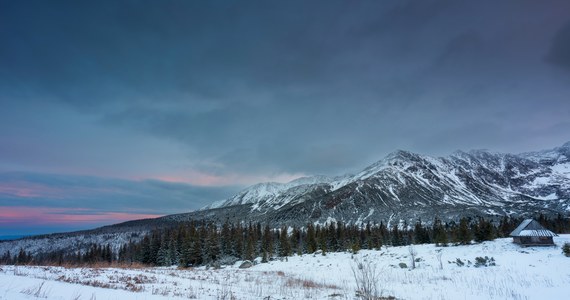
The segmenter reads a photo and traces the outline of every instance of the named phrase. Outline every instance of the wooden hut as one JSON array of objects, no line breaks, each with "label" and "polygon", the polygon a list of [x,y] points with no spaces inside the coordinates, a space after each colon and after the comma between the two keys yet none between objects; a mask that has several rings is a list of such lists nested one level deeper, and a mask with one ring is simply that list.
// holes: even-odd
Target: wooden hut
[{"label": "wooden hut", "polygon": [[526,219],[513,231],[511,232],[510,236],[513,237],[513,242],[522,246],[551,246],[555,245],[553,241],[553,237],[557,235],[551,231],[546,229],[536,221],[532,219]]}]

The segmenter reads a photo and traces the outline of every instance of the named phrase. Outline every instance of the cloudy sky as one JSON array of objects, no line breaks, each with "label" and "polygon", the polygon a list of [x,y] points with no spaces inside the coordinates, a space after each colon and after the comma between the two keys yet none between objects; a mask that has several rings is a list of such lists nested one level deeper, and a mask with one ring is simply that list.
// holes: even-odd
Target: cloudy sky
[{"label": "cloudy sky", "polygon": [[28,1],[0,0],[0,235],[36,233],[87,228],[126,220],[189,211],[227,197],[247,185],[263,181],[285,181],[312,174],[338,175],[358,170],[399,148],[436,156],[474,148],[505,152],[522,152],[556,147],[570,140],[570,1],[551,1],[403,1]]}]

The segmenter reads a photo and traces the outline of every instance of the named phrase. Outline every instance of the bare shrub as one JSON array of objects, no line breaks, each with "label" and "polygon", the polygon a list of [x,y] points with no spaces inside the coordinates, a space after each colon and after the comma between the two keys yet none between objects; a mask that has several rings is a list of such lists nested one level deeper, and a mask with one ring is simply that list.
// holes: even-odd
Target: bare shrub
[{"label": "bare shrub", "polygon": [[440,271],[441,270],[443,270],[442,258],[442,254],[443,254],[440,248],[438,251],[437,249],[437,252],[436,257],[439,264]]},{"label": "bare shrub", "polygon": [[304,289],[327,288],[330,289],[339,289],[339,287],[331,284],[318,283],[314,281],[307,279],[289,278],[285,281],[284,285],[287,287],[301,287]]},{"label": "bare shrub", "polygon": [[380,295],[380,291],[378,286],[379,278],[379,274],[377,270],[377,264],[370,262],[362,262],[357,259],[355,259],[356,264],[351,267],[357,287],[356,293],[357,297],[367,300],[372,300],[379,299]]},{"label": "bare shrub", "polygon": [[48,293],[44,288],[45,281],[40,284],[36,286],[25,289],[22,290],[21,293],[38,298],[48,298]]},{"label": "bare shrub", "polygon": [[81,284],[96,287],[105,288],[109,289],[113,287],[108,283],[97,280],[87,280],[89,281],[81,282],[79,283]]},{"label": "bare shrub", "polygon": [[416,267],[416,260],[417,252],[413,245],[411,245],[408,247],[408,251],[410,255],[411,265],[411,269],[415,269]]},{"label": "bare shrub", "polygon": [[566,241],[562,247],[562,251],[563,253],[566,257],[570,257],[570,243],[567,242]]},{"label": "bare shrub", "polygon": [[143,289],[143,287],[135,284],[131,282],[127,282],[125,288],[126,290],[134,292],[141,292]]},{"label": "bare shrub", "polygon": [[153,283],[157,282],[157,281],[156,277],[152,276],[153,277],[149,277],[145,275],[140,274],[132,278],[135,284],[146,284]]},{"label": "bare shrub", "polygon": [[494,266],[496,265],[495,261],[493,257],[490,258],[486,256],[484,257],[476,257],[474,267],[483,267]]},{"label": "bare shrub", "polygon": [[17,266],[15,266],[13,270],[15,276],[25,276],[26,274],[22,272],[20,268]]},{"label": "bare shrub", "polygon": [[215,299],[222,300],[232,300],[236,299],[232,292],[231,287],[227,284],[222,283],[220,288],[217,291],[217,298]]},{"label": "bare shrub", "polygon": [[83,296],[79,293],[77,292],[76,291],[72,297],[72,300],[77,300],[81,299],[81,296]]},{"label": "bare shrub", "polygon": [[169,291],[168,287],[152,287],[152,291],[151,291],[153,295],[157,295],[168,296],[170,293],[170,289]]},{"label": "bare shrub", "polygon": [[185,293],[181,293],[180,296],[180,297],[184,297],[188,299],[197,299],[198,297],[198,296],[194,290],[194,289],[191,285],[187,287],[189,288],[185,290]]}]

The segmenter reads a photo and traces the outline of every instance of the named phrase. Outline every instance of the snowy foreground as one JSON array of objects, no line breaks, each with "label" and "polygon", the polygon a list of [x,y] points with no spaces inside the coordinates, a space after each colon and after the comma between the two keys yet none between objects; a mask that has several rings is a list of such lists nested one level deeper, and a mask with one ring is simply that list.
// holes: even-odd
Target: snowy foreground
[{"label": "snowy foreground", "polygon": [[[409,247],[385,247],[380,251],[363,250],[356,255],[348,253],[335,253],[289,257],[286,261],[277,260],[263,264],[258,264],[248,269],[238,269],[239,263],[218,270],[202,268],[180,270],[173,268],[118,269],[6,266],[0,266],[0,299],[182,299],[355,299],[356,283],[352,271],[358,259],[366,265],[375,264],[379,275],[378,286],[384,296],[394,296],[398,299],[566,299],[570,290],[570,259],[561,254],[561,245],[566,241],[570,242],[570,235],[555,237],[556,247],[534,248],[521,248],[511,243],[511,239],[502,239],[475,245],[451,247],[436,247],[432,245],[414,245],[418,261],[414,270],[409,269],[411,264]],[[474,267],[476,257],[493,257],[497,266]],[[408,267],[401,268],[400,263],[405,263]],[[457,259],[466,264],[461,266]],[[442,264],[438,258],[440,252]]]}]

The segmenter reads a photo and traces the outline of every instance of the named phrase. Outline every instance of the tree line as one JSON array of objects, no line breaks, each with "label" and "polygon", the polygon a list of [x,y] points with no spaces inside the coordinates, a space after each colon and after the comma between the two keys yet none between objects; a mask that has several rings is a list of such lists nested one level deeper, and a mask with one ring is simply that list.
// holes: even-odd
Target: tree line
[{"label": "tree line", "polygon": [[[175,227],[154,230],[139,240],[134,240],[115,248],[110,245],[91,244],[87,250],[59,251],[32,255],[21,249],[16,254],[6,253],[0,258],[0,264],[54,264],[59,265],[130,264],[137,263],[150,266],[166,266],[177,265],[181,267],[228,264],[241,260],[252,260],[260,256],[262,263],[277,257],[286,257],[295,254],[306,254],[350,251],[355,253],[361,249],[379,249],[384,245],[397,246],[432,243],[438,246],[461,245],[492,240],[498,237],[507,237],[523,219],[504,217],[494,221],[482,218],[461,218],[458,222],[452,221],[445,222],[436,217],[430,226],[425,226],[420,219],[413,226],[406,223],[387,225],[382,222],[378,224],[369,223],[360,225],[332,222],[326,225],[315,225],[310,223],[302,227],[288,227],[274,228],[260,223],[234,224],[227,222],[221,225],[204,222],[184,222]],[[540,215],[537,219],[542,225],[557,233],[570,233],[570,221],[560,216],[552,219]]]}]

